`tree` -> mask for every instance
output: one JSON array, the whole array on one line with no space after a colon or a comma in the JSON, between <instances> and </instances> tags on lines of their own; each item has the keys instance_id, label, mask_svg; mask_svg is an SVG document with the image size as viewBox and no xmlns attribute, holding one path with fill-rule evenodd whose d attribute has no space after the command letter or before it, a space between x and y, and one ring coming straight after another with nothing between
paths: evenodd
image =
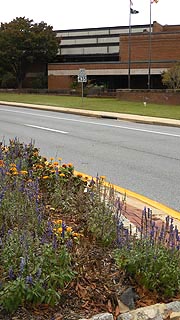
<instances>
[{"instance_id":1,"label":"tree","mask_svg":"<svg viewBox=\"0 0 180 320\"><path fill-rule=\"evenodd\" d=\"M177 63L172 67L162 74L162 80L163 84L172 89L180 89L180 63Z\"/></svg>"},{"instance_id":2,"label":"tree","mask_svg":"<svg viewBox=\"0 0 180 320\"><path fill-rule=\"evenodd\" d=\"M59 41L52 27L43 22L38 23L34 23L33 20L26 19L25 17L19 17L8 23L1 24L0 29L0 68L7 72L11 72L15 77L17 82L17 85L20 89L22 86L22 82L26 75L28 69L32 64L37 63L47 63L53 61L57 54L59 46Z\"/></svg>"}]
</instances>

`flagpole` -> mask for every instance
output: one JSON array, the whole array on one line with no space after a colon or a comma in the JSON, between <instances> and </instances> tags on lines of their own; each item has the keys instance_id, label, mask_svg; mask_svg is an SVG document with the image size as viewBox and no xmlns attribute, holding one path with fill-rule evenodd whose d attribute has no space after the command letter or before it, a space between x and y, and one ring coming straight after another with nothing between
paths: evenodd
<instances>
[{"instance_id":1,"label":"flagpole","mask_svg":"<svg viewBox=\"0 0 180 320\"><path fill-rule=\"evenodd\" d=\"M132 88L131 87L131 0L129 0L129 29L128 44L128 89Z\"/></svg>"},{"instance_id":2,"label":"flagpole","mask_svg":"<svg viewBox=\"0 0 180 320\"><path fill-rule=\"evenodd\" d=\"M150 1L150 18L149 33L149 51L148 66L148 89L151 89L151 58L152 58L151 56L152 44L151 23L151 10L152 0L148 0Z\"/></svg>"}]
</instances>

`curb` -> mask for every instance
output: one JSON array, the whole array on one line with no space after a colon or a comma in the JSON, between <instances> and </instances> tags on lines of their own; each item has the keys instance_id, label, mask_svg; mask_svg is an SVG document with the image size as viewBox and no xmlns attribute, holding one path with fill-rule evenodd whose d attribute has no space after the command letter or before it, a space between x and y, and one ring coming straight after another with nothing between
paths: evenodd
<instances>
[{"instance_id":1,"label":"curb","mask_svg":"<svg viewBox=\"0 0 180 320\"><path fill-rule=\"evenodd\" d=\"M166 214L178 220L180 220L180 212L179 212L160 203L149 198L134 192L124 188L110 183L105 181L102 181L103 185L107 187L111 187L116 191L123 195L125 195L131 198L133 198L138 200L142 203L142 207L144 204L144 206L149 205L149 206L161 211ZM83 176L81 177L87 177L88 179L92 179L92 176L89 175L78 171L74 170L75 175L79 174Z\"/></svg>"},{"instance_id":2,"label":"curb","mask_svg":"<svg viewBox=\"0 0 180 320\"><path fill-rule=\"evenodd\" d=\"M87 110L68 108L53 106L48 106L32 104L0 101L0 105L3 104L5 105L16 106L24 108L30 108L35 109L52 111L69 113L70 114L75 114L103 118L126 120L134 122L145 123L164 125L171 126L180 127L180 120L162 119L164 121L162 122L158 119L156 120L149 116L149 120L141 116L137 116L137 118L133 118L133 115L129 115L125 114L119 115L118 113L110 114L110 116L108 112L102 112ZM152 207L165 213L178 220L180 220L180 212L179 212L153 200L124 188L104 181L104 185L108 187L110 186L114 188L118 192L124 195L125 193L129 197L139 200L142 204L151 206ZM93 177L86 174L76 171L73 172L76 174L80 174L84 177L88 177L89 180Z\"/></svg>"},{"instance_id":3,"label":"curb","mask_svg":"<svg viewBox=\"0 0 180 320\"><path fill-rule=\"evenodd\" d=\"M86 110L72 108L68 108L57 106L44 105L36 104L21 103L15 102L0 101L0 105L7 105L20 107L25 108L29 108L41 110L45 110L59 112L70 114L80 115L85 116L101 118L118 120L127 121L138 123L143 123L145 124L158 125L176 127L180 127L180 120L163 118L160 118L144 116L139 115L127 114L111 112L100 111Z\"/></svg>"}]
</instances>

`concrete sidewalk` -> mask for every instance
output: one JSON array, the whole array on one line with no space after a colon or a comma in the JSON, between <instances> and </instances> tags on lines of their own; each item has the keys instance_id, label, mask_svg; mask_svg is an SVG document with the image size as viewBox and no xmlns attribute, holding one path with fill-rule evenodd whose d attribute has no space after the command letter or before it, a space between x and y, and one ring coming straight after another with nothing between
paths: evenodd
<instances>
[{"instance_id":1,"label":"concrete sidewalk","mask_svg":"<svg viewBox=\"0 0 180 320\"><path fill-rule=\"evenodd\" d=\"M180 127L180 120L163 118L152 117L121 113L107 112L101 111L85 110L81 109L67 108L54 106L44 105L30 104L24 103L8 102L0 101L0 105L19 106L17 107L30 108L35 109L52 111L65 113L72 114L81 115L85 116L101 118L116 119L141 123L143 123L170 126L176 127Z\"/></svg>"},{"instance_id":2,"label":"concrete sidewalk","mask_svg":"<svg viewBox=\"0 0 180 320\"><path fill-rule=\"evenodd\" d=\"M78 109L70 108L66 108L54 106L30 104L24 103L8 102L0 101L0 106L15 106L25 108L29 108L34 109L51 111L87 116L92 117L112 119L116 119L141 123L146 123L158 125L163 125L176 127L180 127L180 120L161 118L143 116L127 114L115 113L111 112L95 111ZM180 231L180 212L174 210L162 204L141 195L135 193L129 190L127 190L119 186L113 186L120 195L124 195L126 192L126 200L128 205L139 210L139 214L144 208L144 206L151 208L155 217L156 218L164 220L167 215L168 215L174 218L175 225L177 225ZM88 176L86 173L82 175ZM127 219L131 220L130 219L127 215Z\"/></svg>"}]
</instances>

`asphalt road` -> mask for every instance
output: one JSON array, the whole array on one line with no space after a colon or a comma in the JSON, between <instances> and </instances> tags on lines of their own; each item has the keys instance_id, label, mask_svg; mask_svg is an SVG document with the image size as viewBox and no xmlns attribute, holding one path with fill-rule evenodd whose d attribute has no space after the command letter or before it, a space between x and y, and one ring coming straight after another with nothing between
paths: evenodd
<instances>
[{"instance_id":1,"label":"asphalt road","mask_svg":"<svg viewBox=\"0 0 180 320\"><path fill-rule=\"evenodd\" d=\"M72 162L77 170L93 176L100 175L105 175L108 181L162 203L180 212L180 128L140 124L118 120L93 118L60 113L6 106L0 106L0 139L8 143L9 138L17 137L25 143L29 143L31 139L35 141L35 145L40 149L40 154L48 157L62 157L64 163Z\"/></svg>"}]
</instances>

